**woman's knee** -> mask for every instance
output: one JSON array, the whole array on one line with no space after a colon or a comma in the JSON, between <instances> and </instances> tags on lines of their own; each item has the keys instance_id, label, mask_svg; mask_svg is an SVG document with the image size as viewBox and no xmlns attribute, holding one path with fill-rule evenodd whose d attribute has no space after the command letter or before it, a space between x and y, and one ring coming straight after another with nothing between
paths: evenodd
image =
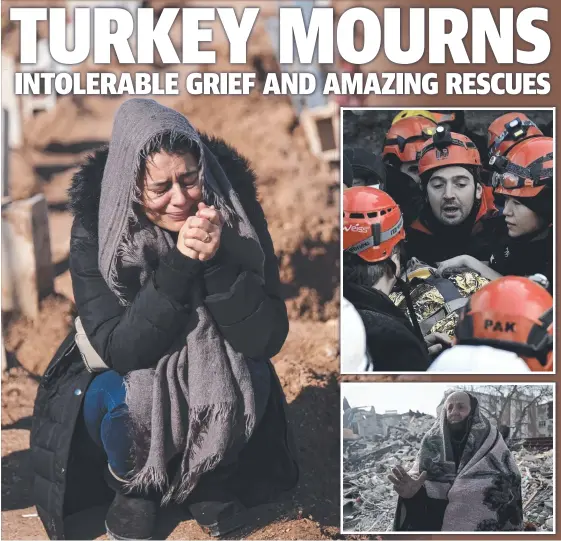
<instances>
[{"instance_id":1,"label":"woman's knee","mask_svg":"<svg viewBox=\"0 0 561 541\"><path fill-rule=\"evenodd\" d=\"M124 403L126 393L123 376L114 371L106 371L96 376L88 388L85 399L86 403L92 400L105 409L110 410Z\"/></svg>"}]
</instances>

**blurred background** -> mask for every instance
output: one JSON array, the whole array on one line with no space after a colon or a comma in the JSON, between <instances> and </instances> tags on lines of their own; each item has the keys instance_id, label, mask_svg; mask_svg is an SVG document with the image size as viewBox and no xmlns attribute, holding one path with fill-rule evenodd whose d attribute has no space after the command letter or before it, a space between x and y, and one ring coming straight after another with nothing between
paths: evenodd
<instances>
[{"instance_id":1,"label":"blurred background","mask_svg":"<svg viewBox=\"0 0 561 541\"><path fill-rule=\"evenodd\" d=\"M391 125L392 120L400 110L386 110L367 111L355 110L345 110L343 114L343 144L355 147L364 148L373 152L381 154L385 136ZM516 107L509 106L504 109L472 110L465 110L465 122L468 130L486 138L489 125L497 118L507 112L519 111ZM553 116L552 110L538 110L524 109L524 113L541 128L545 129L552 122Z\"/></svg>"},{"instance_id":2,"label":"blurred background","mask_svg":"<svg viewBox=\"0 0 561 541\"><path fill-rule=\"evenodd\" d=\"M266 215L280 266L283 291L290 318L290 332L285 345L274 361L288 400L300 453L302 475L299 488L278 505L259 511L256 530L241 532L244 537L264 539L330 539L337 535L339 523L339 396L337 378L339 370L338 329L339 237L338 106L317 95L313 103L282 96L263 96L257 87L249 96L157 96L158 101L185 114L200 131L222 138L248 158L257 175L259 196ZM19 71L19 25L9 22L9 7L55 7L100 5L92 1L67 2L50 0L2 1L2 87L4 162L2 166L2 252L2 325L4 362L2 381L2 537L9 539L45 539L45 535L32 503L29 472L30 468L28 445L35 393L41 376L59 344L70 330L75 314L68 264L71 215L67 207L67 190L73 175L89 153L109 142L114 114L126 96L37 96L31 99L13 95L13 73ZM74 67L74 71L178 72L182 82L190 71L255 71L261 80L271 71L280 72L273 47L278 3L267 1L235 2L236 11L250 5L262 8L248 46L248 64L231 66L228 62L229 47L219 24L214 26L217 65L126 65L94 66L86 63ZM206 538L197 526L169 508L165 535L172 539ZM77 537L92 539L103 535L103 514L77 518ZM213 6L214 2L133 2L101 1L109 7L170 7ZM39 48L38 65L30 68L42 72L56 71L49 56L42 54L49 31L45 22L38 25ZM181 22L179 17L170 34L175 45L181 52ZM314 2L300 2L308 10Z\"/></svg>"}]
</instances>

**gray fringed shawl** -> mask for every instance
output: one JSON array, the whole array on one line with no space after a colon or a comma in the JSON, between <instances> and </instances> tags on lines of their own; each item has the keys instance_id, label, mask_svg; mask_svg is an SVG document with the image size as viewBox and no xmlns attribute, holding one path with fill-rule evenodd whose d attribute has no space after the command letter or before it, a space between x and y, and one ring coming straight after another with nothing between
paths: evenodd
<instances>
[{"instance_id":1,"label":"gray fringed shawl","mask_svg":"<svg viewBox=\"0 0 561 541\"><path fill-rule=\"evenodd\" d=\"M136 437L141 433L149 442L149 449L141 459L137 456L130 483L130 487L156 487L165 491L164 501L183 501L194 488L202 474L215 468L228 452L239 450L250 438L256 422L255 396L248 364L224 339L203 302L203 284L193 283L192 314L183 333L161 359L154 359L155 368L132 371L126 377L126 398ZM258 237L226 175L213 155L200 140L199 135L184 116L149 99L130 99L121 106L116 115L102 182L99 218L99 264L104 279L123 304L128 305L152 271L154 264L175 245L169 233L147 221L138 210L139 194L137 180L142 150L149 141L167 132L187 138L199 148L199 163L205 203L216 205L228 221L222 232L221 251L232 254L247 268L263 278L264 255L261 249L241 251L238 242L252 238L256 247L260 247ZM168 479L166 469L169 460L177 454L182 456L181 464L173 479Z\"/></svg>"},{"instance_id":2,"label":"gray fringed shawl","mask_svg":"<svg viewBox=\"0 0 561 541\"><path fill-rule=\"evenodd\" d=\"M448 501L441 531L471 532L476 531L516 531L522 529L521 476L510 451L494 425L480 413L478 404L473 414L471 427L457 470L455 462L444 406L439 418L423 439L415 462L409 473L417 475L426 470L428 477L424 484L428 497Z\"/></svg>"}]
</instances>

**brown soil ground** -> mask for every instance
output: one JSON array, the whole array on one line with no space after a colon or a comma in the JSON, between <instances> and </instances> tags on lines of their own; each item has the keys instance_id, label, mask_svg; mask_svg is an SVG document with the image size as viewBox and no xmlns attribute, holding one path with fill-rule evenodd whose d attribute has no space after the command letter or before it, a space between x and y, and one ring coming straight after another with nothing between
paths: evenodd
<instances>
[{"instance_id":1,"label":"brown soil ground","mask_svg":"<svg viewBox=\"0 0 561 541\"><path fill-rule=\"evenodd\" d=\"M258 91L249 96L163 97L160 101L185 113L200 130L223 138L248 157L258 176L258 188L280 264L285 297L290 316L290 333L285 345L274 361L288 400L300 456L302 475L298 488L277 504L256 510L253 526L239 535L251 539L335 539L339 533L339 504L338 279L338 172L312 156L301 128L294 126L294 116L288 98L262 96ZM29 432L38 380L70 326L74 308L68 261L71 216L66 208L66 192L72 175L89 151L109 140L113 116L123 98L93 96L76 99L61 97L54 111L40 114L25 124L25 149L11 154L12 195L22 197L39 190L46 194L50 210L49 220L53 258L56 268L55 294L43 300L39 321L34 322L3 316L3 328L10 369L2 381L2 539L43 539L47 536L36 514L31 495ZM182 539L205 539L203 532L178 509L165 509L157 538ZM94 510L71 519L69 538L84 539L104 538L103 510ZM249 48L250 64L258 57L269 66L274 56L261 22L252 35ZM221 51L215 71L232 70ZM189 67L174 66L168 69L180 72L180 81Z\"/></svg>"}]
</instances>

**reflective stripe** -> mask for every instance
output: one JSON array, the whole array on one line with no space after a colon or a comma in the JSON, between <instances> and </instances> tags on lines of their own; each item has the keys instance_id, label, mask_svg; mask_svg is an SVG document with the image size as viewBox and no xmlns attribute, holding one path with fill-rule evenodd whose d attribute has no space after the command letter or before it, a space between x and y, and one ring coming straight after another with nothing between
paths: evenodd
<instances>
[{"instance_id":1,"label":"reflective stripe","mask_svg":"<svg viewBox=\"0 0 561 541\"><path fill-rule=\"evenodd\" d=\"M399 234L400 231L403 227L403 216L401 216L399 221L398 222L394 227L387 231L382 232L380 236L380 244L389 240L395 236Z\"/></svg>"},{"instance_id":2,"label":"reflective stripe","mask_svg":"<svg viewBox=\"0 0 561 541\"><path fill-rule=\"evenodd\" d=\"M369 248L374 246L374 240L372 236L371 236L366 239L365 239L354 245L346 249L345 251L353 254L357 254Z\"/></svg>"},{"instance_id":3,"label":"reflective stripe","mask_svg":"<svg viewBox=\"0 0 561 541\"><path fill-rule=\"evenodd\" d=\"M372 235L356 244L349 247L345 251L350 253L357 254L369 248L377 246L389 240L399 234L403 226L403 216L401 216L397 224L389 230L381 232L380 237L380 241L377 245L375 243L373 235Z\"/></svg>"}]
</instances>

